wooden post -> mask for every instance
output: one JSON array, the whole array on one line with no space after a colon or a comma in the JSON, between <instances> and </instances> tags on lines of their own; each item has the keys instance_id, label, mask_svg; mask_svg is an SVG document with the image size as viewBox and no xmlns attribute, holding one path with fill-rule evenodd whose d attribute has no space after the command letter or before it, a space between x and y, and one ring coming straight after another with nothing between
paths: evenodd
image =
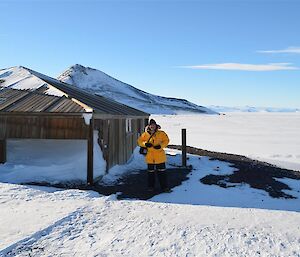
<instances>
[{"instance_id":1,"label":"wooden post","mask_svg":"<svg viewBox=\"0 0 300 257\"><path fill-rule=\"evenodd\" d=\"M5 163L6 161L6 141L7 140L3 139L1 140L0 141L0 163Z\"/></svg>"},{"instance_id":2,"label":"wooden post","mask_svg":"<svg viewBox=\"0 0 300 257\"><path fill-rule=\"evenodd\" d=\"M149 119L147 118L148 119L144 119L144 127L142 129L142 134L144 132L144 128L149 124Z\"/></svg>"},{"instance_id":3,"label":"wooden post","mask_svg":"<svg viewBox=\"0 0 300 257\"><path fill-rule=\"evenodd\" d=\"M182 129L182 166L185 167L187 166L187 160L186 145L186 129Z\"/></svg>"},{"instance_id":4,"label":"wooden post","mask_svg":"<svg viewBox=\"0 0 300 257\"><path fill-rule=\"evenodd\" d=\"M89 133L87 145L87 184L89 185L93 185L93 154L94 136L93 132L94 128L94 120L95 119L91 118L89 128Z\"/></svg>"}]
</instances>

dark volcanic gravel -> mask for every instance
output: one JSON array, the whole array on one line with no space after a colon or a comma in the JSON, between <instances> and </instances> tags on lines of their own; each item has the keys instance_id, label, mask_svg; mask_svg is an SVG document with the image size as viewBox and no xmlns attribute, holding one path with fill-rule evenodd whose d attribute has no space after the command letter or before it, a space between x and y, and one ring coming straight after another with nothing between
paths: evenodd
<instances>
[{"instance_id":1,"label":"dark volcanic gravel","mask_svg":"<svg viewBox=\"0 0 300 257\"><path fill-rule=\"evenodd\" d=\"M233 174L225 175L207 175L200 180L202 183L210 185L214 184L224 188L231 187L235 187L231 183L241 184L244 183L248 184L250 187L263 190L269 193L270 196L276 198L296 198L282 190L292 190L289 186L276 180L276 178L287 178L300 180L300 173L296 171L285 169L283 169L267 163L251 159L244 156L210 151L205 150L192 147L187 147L187 152L191 154L210 157L211 160L218 160L232 163L231 166L237 169ZM181 146L175 145L168 145L169 148L181 150ZM300 188L300 181L299 182L299 190Z\"/></svg>"},{"instance_id":2,"label":"dark volcanic gravel","mask_svg":"<svg viewBox=\"0 0 300 257\"><path fill-rule=\"evenodd\" d=\"M107 185L99 183L95 185L93 190L105 195L110 195L110 194L119 192L118 199L127 199L133 198L138 199L145 200L149 199L158 194L162 193L159 186L157 179L156 180L156 187L155 191L151 192L147 191L147 170L139 170L141 171L131 172L126 175L122 176L114 185ZM175 187L179 185L184 181L188 179L187 176L191 171L191 169L183 168L172 168L166 170L167 174L169 188Z\"/></svg>"},{"instance_id":3,"label":"dark volcanic gravel","mask_svg":"<svg viewBox=\"0 0 300 257\"><path fill-rule=\"evenodd\" d=\"M162 193L159 186L157 179L156 180L156 187L154 191L149 192L147 189L147 170L137 170L139 171L134 171L123 174L113 185L102 184L101 182L96 183L92 186L88 186L79 181L76 182L51 184L47 182L34 183L24 183L28 185L50 186L59 188L70 189L93 190L98 192L103 195L107 195L116 194L118 199L136 199L145 200L149 199L158 194ZM192 170L191 168L186 168L175 167L166 170L168 179L168 185L170 189L179 185L184 181L188 179L187 176Z\"/></svg>"}]
</instances>

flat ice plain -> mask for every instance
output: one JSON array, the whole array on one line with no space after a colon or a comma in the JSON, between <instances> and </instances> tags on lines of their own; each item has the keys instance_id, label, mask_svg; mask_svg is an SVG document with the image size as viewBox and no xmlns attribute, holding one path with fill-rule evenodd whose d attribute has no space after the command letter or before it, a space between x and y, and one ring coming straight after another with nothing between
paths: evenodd
<instances>
[{"instance_id":1,"label":"flat ice plain","mask_svg":"<svg viewBox=\"0 0 300 257\"><path fill-rule=\"evenodd\" d=\"M150 117L155 119L169 135L171 139L171 144L181 144L181 128L187 128L187 145L213 151L223 152L244 155L254 159L262 160L281 167L300 171L300 113L225 113L225 115L153 115Z\"/></svg>"}]
</instances>

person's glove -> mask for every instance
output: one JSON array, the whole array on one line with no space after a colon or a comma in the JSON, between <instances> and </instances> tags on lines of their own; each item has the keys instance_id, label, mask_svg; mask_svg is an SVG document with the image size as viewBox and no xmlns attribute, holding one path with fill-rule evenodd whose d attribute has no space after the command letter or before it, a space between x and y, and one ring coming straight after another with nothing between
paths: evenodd
<instances>
[{"instance_id":1,"label":"person's glove","mask_svg":"<svg viewBox=\"0 0 300 257\"><path fill-rule=\"evenodd\" d=\"M152 147L153 145L153 144L148 142L144 144L146 145L145 146L148 148Z\"/></svg>"},{"instance_id":2,"label":"person's glove","mask_svg":"<svg viewBox=\"0 0 300 257\"><path fill-rule=\"evenodd\" d=\"M153 147L156 149L161 149L161 145L157 145Z\"/></svg>"}]
</instances>

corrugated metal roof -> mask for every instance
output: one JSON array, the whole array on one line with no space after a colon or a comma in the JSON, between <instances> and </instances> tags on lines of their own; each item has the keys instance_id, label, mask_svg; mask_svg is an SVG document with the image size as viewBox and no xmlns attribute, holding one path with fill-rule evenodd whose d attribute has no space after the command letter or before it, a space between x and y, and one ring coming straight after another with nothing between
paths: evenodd
<instances>
[{"instance_id":1,"label":"corrugated metal roof","mask_svg":"<svg viewBox=\"0 0 300 257\"><path fill-rule=\"evenodd\" d=\"M48 113L81 113L85 112L84 108L70 99L64 97L60 97L48 95L34 91L13 89L9 88L4 89L0 90L0 112L17 112Z\"/></svg>"},{"instance_id":2,"label":"corrugated metal roof","mask_svg":"<svg viewBox=\"0 0 300 257\"><path fill-rule=\"evenodd\" d=\"M26 69L32 74L61 91L62 91L70 97L75 99L79 101L93 109L95 113L104 114L118 115L141 116L149 116L150 114L144 112L112 100L105 97L89 93L79 88L60 81L47 76L37 72L24 67Z\"/></svg>"},{"instance_id":3,"label":"corrugated metal roof","mask_svg":"<svg viewBox=\"0 0 300 257\"><path fill-rule=\"evenodd\" d=\"M0 104L0 109L1 111L13 104L18 102L19 101L29 93L28 91L15 90L9 89L2 89L0 92L0 99L1 97Z\"/></svg>"}]
</instances>

